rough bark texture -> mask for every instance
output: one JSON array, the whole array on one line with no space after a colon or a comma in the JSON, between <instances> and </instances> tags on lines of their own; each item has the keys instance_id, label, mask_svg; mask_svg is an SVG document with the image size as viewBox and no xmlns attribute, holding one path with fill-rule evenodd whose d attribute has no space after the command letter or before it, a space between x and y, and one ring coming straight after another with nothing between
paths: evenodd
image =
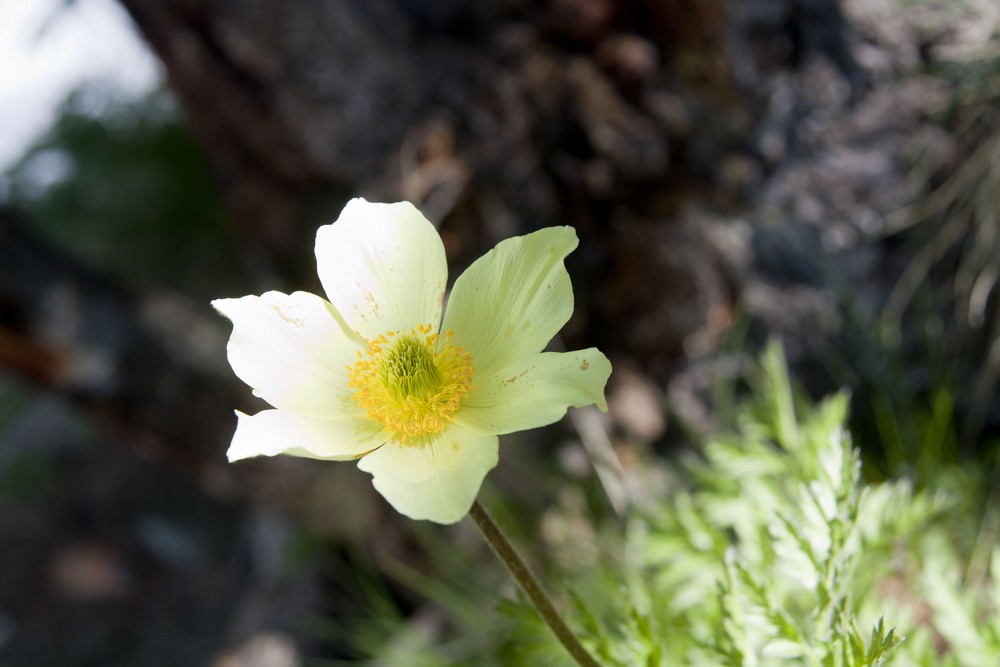
<instances>
[{"instance_id":1,"label":"rough bark texture","mask_svg":"<svg viewBox=\"0 0 1000 667\"><path fill-rule=\"evenodd\" d=\"M850 77L857 73L844 41L837 3L820 0L739 3L732 11L724 0L591 0L507 1L319 0L289 4L257 0L121 0L165 64L168 76L213 164L238 222L284 267L306 266L314 226L331 218L348 195L412 200L444 227L452 258L459 266L503 237L553 224L573 224L585 240L571 267L586 297L567 333L633 356L662 380L684 348L710 349L726 324L730 297L705 231L688 213L684 191L715 189L721 202L740 200L753 185L762 167L745 151L757 111L745 83L758 79L762 68L795 64L811 51L822 50ZM629 321L628 331L612 323Z\"/></svg>"},{"instance_id":2,"label":"rough bark texture","mask_svg":"<svg viewBox=\"0 0 1000 667\"><path fill-rule=\"evenodd\" d=\"M569 263L577 290L576 315L563 332L568 344L598 344L616 359L638 363L645 375L665 384L680 357L712 351L731 320L733 289L714 236L719 216L702 216L700 207L737 208L785 153L770 155L759 90L762 74L796 64L809 50L821 50L852 81L857 69L848 57L836 3L814 0L742 3L731 11L723 0L569 0L488 2L385 0L320 0L283 4L264 0L120 0L164 63L169 81L214 169L243 237L293 283L315 285L311 248L315 226L331 219L348 196L414 200L441 228L455 270L504 237L553 224L572 224L583 239ZM172 452L195 450L195 441L225 442L217 416L236 403L231 383L203 371L209 366L228 378L217 353L222 327L204 323L206 310L160 294L125 295L47 249L4 214L4 325L0 361L21 375L114 414L126 424L160 424L138 442L171 443ZM46 312L87 313L71 323L46 321ZM796 122L780 117L777 143L783 147ZM213 395L189 410L189 396ZM45 307L61 299L70 307Z\"/></svg>"},{"instance_id":3,"label":"rough bark texture","mask_svg":"<svg viewBox=\"0 0 1000 667\"><path fill-rule=\"evenodd\" d=\"M795 149L797 99L786 114L767 97L782 95L780 85L760 83L818 49L852 82L861 79L845 45L836 3L817 0L750 1L733 8L721 0L567 0L490 2L385 0L317 0L285 4L261 0L120 0L164 63L169 80L214 170L243 238L293 284L316 285L311 250L315 226L329 221L349 196L415 201L441 228L454 270L505 237L554 224L572 224L582 236L581 248L569 259L577 295L576 314L563 333L569 346L597 344L616 360L637 365L645 376L666 386L679 358L711 352L731 322L736 280L746 281L746 271L731 267L729 246L734 225L702 210L738 210L764 177ZM171 457L217 457L240 393L218 354L224 327L201 305L154 293L128 295L46 248L3 214L1 364L24 377L77 399L121 426L138 446Z\"/></svg>"},{"instance_id":4,"label":"rough bark texture","mask_svg":"<svg viewBox=\"0 0 1000 667\"><path fill-rule=\"evenodd\" d=\"M552 224L574 224L585 240L573 267L583 283L578 293L598 296L580 306L581 316L567 335L584 334L608 346L626 348L664 369L677 355L685 338L707 326L706 315L726 300L702 234L674 221L680 213L681 168L713 182L714 161L738 138L736 96L723 39L730 18L717 0L634 1L621 3L562 0L544 3L380 0L289 3L237 0L229 2L122 0L165 64L168 76L213 163L237 219L282 265L296 266L305 259L315 224L329 219L347 195L416 201L433 220L444 221L451 257L461 264L502 237ZM586 326L588 315L605 322L638 317L637 334Z\"/></svg>"}]
</instances>

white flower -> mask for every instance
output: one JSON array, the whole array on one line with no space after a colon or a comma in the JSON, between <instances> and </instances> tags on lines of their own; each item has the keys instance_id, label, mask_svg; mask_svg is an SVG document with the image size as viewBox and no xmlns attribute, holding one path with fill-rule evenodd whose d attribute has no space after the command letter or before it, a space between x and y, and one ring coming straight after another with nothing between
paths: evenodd
<instances>
[{"instance_id":1,"label":"white flower","mask_svg":"<svg viewBox=\"0 0 1000 667\"><path fill-rule=\"evenodd\" d=\"M579 243L572 227L555 227L503 241L457 278L442 322L447 270L443 245L435 228L410 203L374 204L358 198L348 203L337 222L318 229L316 245L319 278L330 301L306 292L274 293L213 301L213 306L234 323L227 354L234 372L273 408L251 416L237 412L239 422L227 456L232 461L260 455L286 454L329 460L359 459L358 467L372 474L374 487L400 512L412 518L452 524L467 514L487 472L498 463L498 435L546 425L562 418L568 406L596 405L606 411L604 388L612 367L597 348L565 353L541 352L573 313L572 286L562 261Z\"/></svg>"}]
</instances>

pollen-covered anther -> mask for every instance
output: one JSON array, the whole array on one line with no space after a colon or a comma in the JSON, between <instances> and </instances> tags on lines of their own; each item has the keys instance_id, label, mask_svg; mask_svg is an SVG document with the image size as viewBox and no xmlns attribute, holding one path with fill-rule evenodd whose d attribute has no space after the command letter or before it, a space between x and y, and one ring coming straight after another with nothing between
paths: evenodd
<instances>
[{"instance_id":1,"label":"pollen-covered anther","mask_svg":"<svg viewBox=\"0 0 1000 667\"><path fill-rule=\"evenodd\" d=\"M470 390L474 368L471 355L451 342L452 334L449 330L442 336L434 332L430 324L421 324L404 336L394 332L388 332L368 342L368 349L348 371L350 379L349 386L355 389L353 401L366 411L367 417L381 424L385 433L395 442L417 445L423 444L428 437L444 430Z\"/></svg>"}]
</instances>

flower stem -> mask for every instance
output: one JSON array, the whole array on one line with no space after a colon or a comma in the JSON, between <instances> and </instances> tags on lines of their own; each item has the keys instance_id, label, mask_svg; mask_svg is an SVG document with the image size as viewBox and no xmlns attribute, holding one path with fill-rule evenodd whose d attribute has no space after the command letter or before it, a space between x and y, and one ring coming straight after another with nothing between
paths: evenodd
<instances>
[{"instance_id":1,"label":"flower stem","mask_svg":"<svg viewBox=\"0 0 1000 667\"><path fill-rule=\"evenodd\" d=\"M517 581L556 636L577 663L583 667L599 667L599 665L565 623L541 585L484 507L476 499L470 511L470 515L481 533L511 574Z\"/></svg>"}]
</instances>

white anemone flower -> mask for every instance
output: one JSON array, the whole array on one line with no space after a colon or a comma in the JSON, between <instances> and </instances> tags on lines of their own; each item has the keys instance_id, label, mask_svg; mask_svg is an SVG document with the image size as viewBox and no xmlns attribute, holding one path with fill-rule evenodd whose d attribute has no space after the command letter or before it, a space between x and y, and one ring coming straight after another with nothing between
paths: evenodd
<instances>
[{"instance_id":1,"label":"white anemone flower","mask_svg":"<svg viewBox=\"0 0 1000 667\"><path fill-rule=\"evenodd\" d=\"M604 390L612 366L596 348L562 353L542 351L571 316L573 305L571 281L562 261L579 243L571 227L553 227L503 241L469 267L455 282L442 320L448 268L442 241L434 226L410 203L378 204L356 198L347 204L336 223L318 228L315 248L319 277L328 299L305 292L273 293L212 301L215 308L233 322L227 357L236 375L273 407L251 415L241 413L228 454L229 461L282 454L330 460L358 460L358 468L373 475L373 485L397 511L412 518L452 524L467 515L486 474L498 463L498 435L548 425L563 417L568 407L595 404L606 411Z\"/></svg>"}]
</instances>

